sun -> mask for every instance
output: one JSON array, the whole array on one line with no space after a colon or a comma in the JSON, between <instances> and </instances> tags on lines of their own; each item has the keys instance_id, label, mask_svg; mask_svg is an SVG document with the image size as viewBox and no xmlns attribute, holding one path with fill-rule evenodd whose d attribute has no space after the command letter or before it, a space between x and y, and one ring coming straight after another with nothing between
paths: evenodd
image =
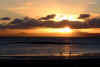
<instances>
[{"instance_id":1,"label":"sun","mask_svg":"<svg viewBox=\"0 0 100 67\"><path fill-rule=\"evenodd\" d=\"M67 27L59 29L59 32L72 32L72 29L70 27Z\"/></svg>"},{"instance_id":2,"label":"sun","mask_svg":"<svg viewBox=\"0 0 100 67\"><path fill-rule=\"evenodd\" d=\"M80 19L78 19L79 15L75 14L76 15L72 14L67 14L69 15L63 14L56 14L56 17L52 20L57 21L61 21L65 20L74 21L84 21Z\"/></svg>"},{"instance_id":3,"label":"sun","mask_svg":"<svg viewBox=\"0 0 100 67\"><path fill-rule=\"evenodd\" d=\"M74 31L69 27L66 27L62 28L37 28L39 29L34 32L38 32L41 33L39 32L46 33L72 33Z\"/></svg>"}]
</instances>

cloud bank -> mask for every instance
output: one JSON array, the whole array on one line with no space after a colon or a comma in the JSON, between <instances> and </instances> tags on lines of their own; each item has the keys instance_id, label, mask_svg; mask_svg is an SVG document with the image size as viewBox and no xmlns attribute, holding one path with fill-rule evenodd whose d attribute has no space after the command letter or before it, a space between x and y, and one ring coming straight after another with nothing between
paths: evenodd
<instances>
[{"instance_id":1,"label":"cloud bank","mask_svg":"<svg viewBox=\"0 0 100 67\"><path fill-rule=\"evenodd\" d=\"M53 14L51 15L49 15L45 17L42 17L38 19L26 17L23 19L17 18L10 22L9 24L5 25L0 24L0 29L26 29L40 27L55 28L60 28L67 27L68 26L72 28L77 28L75 29L80 28L100 28L100 18L98 17L93 18L89 19L87 19L83 22L79 21L72 21L64 20L57 22L49 20L50 19L52 19L57 15ZM83 19L91 16L89 15L91 14L82 14L78 17L82 19ZM8 20L8 18L4 18L4 20ZM43 20L45 21L42 21Z\"/></svg>"}]
</instances>

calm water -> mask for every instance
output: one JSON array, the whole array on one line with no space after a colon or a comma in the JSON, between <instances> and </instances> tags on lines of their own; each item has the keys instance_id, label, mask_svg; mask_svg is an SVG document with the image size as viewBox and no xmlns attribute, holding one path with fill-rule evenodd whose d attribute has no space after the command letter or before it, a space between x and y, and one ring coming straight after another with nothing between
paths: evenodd
<instances>
[{"instance_id":1,"label":"calm water","mask_svg":"<svg viewBox=\"0 0 100 67\"><path fill-rule=\"evenodd\" d=\"M82 56L84 54L94 54L94 53L99 55L100 51L100 38L22 38L24 37L18 38L14 37L10 38L5 37L7 38L0 38L0 55L3 56L67 56L65 57L70 56Z\"/></svg>"}]
</instances>

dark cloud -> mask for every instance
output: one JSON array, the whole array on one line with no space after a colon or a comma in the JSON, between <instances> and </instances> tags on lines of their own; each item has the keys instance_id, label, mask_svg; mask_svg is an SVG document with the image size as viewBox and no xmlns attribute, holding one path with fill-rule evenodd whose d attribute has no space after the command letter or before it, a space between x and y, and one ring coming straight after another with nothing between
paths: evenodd
<instances>
[{"instance_id":1,"label":"dark cloud","mask_svg":"<svg viewBox=\"0 0 100 67\"><path fill-rule=\"evenodd\" d=\"M90 14L80 14L79 19L84 19L90 17Z\"/></svg>"},{"instance_id":2,"label":"dark cloud","mask_svg":"<svg viewBox=\"0 0 100 67\"><path fill-rule=\"evenodd\" d=\"M41 22L35 19L30 19L32 18L28 19L23 19L23 20L16 18L18 19L16 19L10 23L10 24L5 26L5 28L18 29L23 29L30 28L39 27Z\"/></svg>"},{"instance_id":3,"label":"dark cloud","mask_svg":"<svg viewBox=\"0 0 100 67\"><path fill-rule=\"evenodd\" d=\"M53 14L51 15L47 15L49 16L39 18L39 20L48 20L52 19L57 15Z\"/></svg>"},{"instance_id":4,"label":"dark cloud","mask_svg":"<svg viewBox=\"0 0 100 67\"><path fill-rule=\"evenodd\" d=\"M13 22L13 25L11 22L9 25L5 26L5 28L16 29L25 29L38 27L42 27L55 28L61 28L69 26L72 28L85 28L89 26L87 24L76 21L71 22L73 21L66 21L68 20L64 21L66 20L60 22L50 21L40 21L33 19L32 20L20 22L21 23L17 22Z\"/></svg>"},{"instance_id":5,"label":"dark cloud","mask_svg":"<svg viewBox=\"0 0 100 67\"><path fill-rule=\"evenodd\" d=\"M88 22L91 27L100 27L100 18L94 18L88 21Z\"/></svg>"},{"instance_id":6,"label":"dark cloud","mask_svg":"<svg viewBox=\"0 0 100 67\"><path fill-rule=\"evenodd\" d=\"M10 24L17 24L23 22L23 20L18 18L14 19Z\"/></svg>"},{"instance_id":7,"label":"dark cloud","mask_svg":"<svg viewBox=\"0 0 100 67\"><path fill-rule=\"evenodd\" d=\"M2 17L4 18L0 18L0 20L10 20L12 18L6 17Z\"/></svg>"}]
</instances>

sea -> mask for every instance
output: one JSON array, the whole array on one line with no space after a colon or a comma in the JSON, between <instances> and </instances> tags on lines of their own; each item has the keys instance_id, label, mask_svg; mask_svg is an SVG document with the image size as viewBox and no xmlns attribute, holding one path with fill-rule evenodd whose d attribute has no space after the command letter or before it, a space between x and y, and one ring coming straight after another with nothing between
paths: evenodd
<instances>
[{"instance_id":1,"label":"sea","mask_svg":"<svg viewBox=\"0 0 100 67\"><path fill-rule=\"evenodd\" d=\"M67 58L65 59L74 57L77 58L100 58L100 38L98 37L77 37L71 38L73 37L69 38L71 37L66 38L68 37L0 37L0 56L33 56L31 57L37 56L41 56L39 57L45 56L49 56L47 57L53 56L57 56L61 57L61 56L65 57Z\"/></svg>"}]
</instances>

